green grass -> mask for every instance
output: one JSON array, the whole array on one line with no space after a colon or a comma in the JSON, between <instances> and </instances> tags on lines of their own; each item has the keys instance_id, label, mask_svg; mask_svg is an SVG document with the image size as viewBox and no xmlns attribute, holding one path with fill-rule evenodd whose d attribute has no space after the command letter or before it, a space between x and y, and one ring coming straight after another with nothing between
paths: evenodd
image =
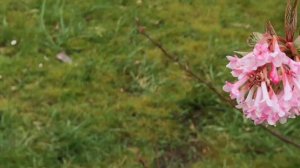
<instances>
[{"instance_id":1,"label":"green grass","mask_svg":"<svg viewBox=\"0 0 300 168\"><path fill-rule=\"evenodd\" d=\"M143 0L141 4L133 0L0 0L0 73L1 77L0 84L0 167L8 168L25 167L88 167L119 168L160 167L175 168L188 167L195 168L236 167L240 168L265 167L299 167L299 150L283 143L243 118L239 112L224 105L208 89L189 78L175 65L162 56L161 52L136 32L135 18L139 18L151 34L173 52L190 61L195 71L201 75L207 75L214 79L216 87L221 88L225 80L233 79L225 68L226 62L225 56L231 54L235 50L247 50L246 39L250 32L264 30L264 22L270 19L278 30L282 30L285 3L279 0L268 1L248 0L155 0L149 1ZM277 128L287 135L300 139L299 119L295 119L284 125L278 125ZM54 55L65 50L74 61L71 65L58 62ZM19 41L16 46L9 45L13 39Z\"/></svg>"}]
</instances>

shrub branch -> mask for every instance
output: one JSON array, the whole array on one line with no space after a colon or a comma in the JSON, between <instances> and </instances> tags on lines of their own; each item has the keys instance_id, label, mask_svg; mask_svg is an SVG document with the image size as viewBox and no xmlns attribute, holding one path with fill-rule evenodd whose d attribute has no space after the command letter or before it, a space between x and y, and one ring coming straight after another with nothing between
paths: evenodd
<instances>
[{"instance_id":1,"label":"shrub branch","mask_svg":"<svg viewBox=\"0 0 300 168\"><path fill-rule=\"evenodd\" d=\"M146 32L145 27L143 27L140 23L139 19L136 20L137 28L138 32L142 35L148 40L163 53L163 55L173 62L177 64L178 64L179 68L198 82L205 85L207 88L217 95L220 100L221 100L229 106L235 108L236 103L229 99L223 94L214 86L212 81L196 74L190 67L188 62L184 62L180 60L178 56L175 55L170 52L165 48L164 48L162 44L153 38ZM273 136L285 143L286 143L300 149L300 144L295 141L284 135L280 132L272 128L268 127L264 125L259 125L261 128L269 133Z\"/></svg>"}]
</instances>

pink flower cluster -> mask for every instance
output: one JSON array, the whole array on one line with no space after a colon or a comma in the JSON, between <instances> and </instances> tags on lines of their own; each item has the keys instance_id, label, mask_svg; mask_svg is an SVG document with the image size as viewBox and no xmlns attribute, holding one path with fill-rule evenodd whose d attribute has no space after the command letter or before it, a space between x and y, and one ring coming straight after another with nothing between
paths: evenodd
<instances>
[{"instance_id":1,"label":"pink flower cluster","mask_svg":"<svg viewBox=\"0 0 300 168\"><path fill-rule=\"evenodd\" d=\"M238 81L234 83L227 82L223 89L227 92L229 92L232 99L236 99L237 103L236 107L242 109L246 117L254 121L255 124L264 124L275 125L279 122L284 124L288 118L294 118L300 114L300 63L287 56L280 48L276 37L265 35L256 45L253 50L242 58L229 56L227 57L230 62L227 66L232 71L232 75L238 79Z\"/></svg>"}]
</instances>

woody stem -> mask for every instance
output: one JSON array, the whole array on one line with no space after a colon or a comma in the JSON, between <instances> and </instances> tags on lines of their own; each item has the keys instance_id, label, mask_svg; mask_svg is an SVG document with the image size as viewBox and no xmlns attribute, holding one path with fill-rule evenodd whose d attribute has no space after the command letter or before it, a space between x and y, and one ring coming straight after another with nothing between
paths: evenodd
<instances>
[{"instance_id":1,"label":"woody stem","mask_svg":"<svg viewBox=\"0 0 300 168\"><path fill-rule=\"evenodd\" d=\"M235 103L232 101L228 99L221 93L219 91L216 87L213 86L212 82L198 75L189 67L189 64L181 62L178 57L170 53L167 49L163 47L163 45L154 39L148 34L146 32L144 28L140 24L138 20L137 22L138 32L151 42L152 44L161 50L164 56L165 56L172 61L178 64L181 70L182 70L188 74L197 81L202 84L203 84L209 89L213 92L225 103L231 107L235 108ZM264 126L265 125L260 125L261 128L268 132L273 136L280 140L297 148L300 149L300 144L286 136L280 133L280 132L268 127Z\"/></svg>"}]
</instances>

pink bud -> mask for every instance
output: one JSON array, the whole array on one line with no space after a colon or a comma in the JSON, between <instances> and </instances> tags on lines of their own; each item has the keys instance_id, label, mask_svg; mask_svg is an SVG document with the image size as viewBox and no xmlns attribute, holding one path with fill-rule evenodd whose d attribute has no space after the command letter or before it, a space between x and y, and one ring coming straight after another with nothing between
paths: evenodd
<instances>
[{"instance_id":1,"label":"pink bud","mask_svg":"<svg viewBox=\"0 0 300 168\"><path fill-rule=\"evenodd\" d=\"M270 73L270 78L271 82L277 85L278 83L279 85L280 79L280 78L278 74L277 69L274 65L273 63L272 65L272 69Z\"/></svg>"}]
</instances>

